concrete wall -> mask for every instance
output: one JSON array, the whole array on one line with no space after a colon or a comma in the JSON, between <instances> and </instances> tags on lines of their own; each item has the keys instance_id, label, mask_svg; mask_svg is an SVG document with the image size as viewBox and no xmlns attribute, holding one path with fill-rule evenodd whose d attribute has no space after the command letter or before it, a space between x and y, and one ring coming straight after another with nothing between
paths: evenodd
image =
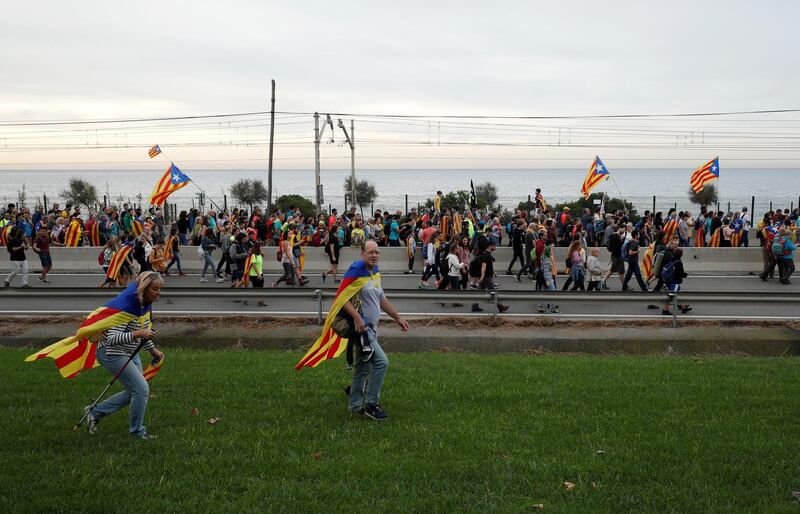
<instances>
[{"instance_id":1,"label":"concrete wall","mask_svg":"<svg viewBox=\"0 0 800 514\"><path fill-rule=\"evenodd\" d=\"M760 271L762 267L761 250L758 246L748 248L685 248L683 259L687 272L691 273L740 274ZM97 259L101 248L71 248L53 247L51 251L54 265L53 272L102 273ZM406 250L402 248L382 248L380 267L383 272L401 272L407 270ZM322 271L328 269L329 265L328 257L321 248L306 248L305 270L313 271ZM196 251L196 247L183 247L183 257L182 264L185 271L198 273L202 268L202 262ZM282 268L276 258L276 247L266 247L264 257L266 273L282 273ZM497 248L495 269L499 273L505 270L512 257L511 247ZM339 269L344 272L351 262L360 257L359 249L345 248L341 250ZM31 272L40 269L39 257L30 249L27 253ZM9 255L5 248L0 248L0 270L4 271L9 269ZM556 257L559 269L563 268L563 262L566 256L566 248L556 248ZM604 269L608 268L609 257L606 248L601 248L601 263ZM417 252L415 270L419 271L423 269L421 252ZM219 259L220 253L215 251L214 258L215 262Z\"/></svg>"}]
</instances>

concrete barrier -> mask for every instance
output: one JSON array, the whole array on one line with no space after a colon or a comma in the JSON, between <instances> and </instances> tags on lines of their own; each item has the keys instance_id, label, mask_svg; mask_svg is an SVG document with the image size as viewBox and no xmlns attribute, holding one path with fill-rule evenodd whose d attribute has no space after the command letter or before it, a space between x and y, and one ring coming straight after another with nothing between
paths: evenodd
<instances>
[{"instance_id":1,"label":"concrete barrier","mask_svg":"<svg viewBox=\"0 0 800 514\"><path fill-rule=\"evenodd\" d=\"M755 272L760 272L762 268L761 247L739 248L700 248L686 247L684 251L683 262L688 273L737 274ZM96 247L78 248L51 247L54 272L90 273L102 273L102 268L98 264L98 255L101 249ZM382 253L380 267L384 272L399 273L407 270L407 256L405 248L381 248ZM311 272L319 272L329 269L329 260L322 248L306 248L305 269ZM202 270L202 260L198 257L196 247L183 247L182 267L186 272L198 272ZM282 268L276 257L276 246L264 247L264 268L267 273L282 273ZM498 273L504 272L513 255L511 247L499 247L495 253L496 260L495 269ZM360 256L359 250L354 248L342 248L340 255L339 271L343 273L351 263ZM37 254L29 250L27 253L30 272L41 270ZM566 253L566 248L556 248L555 256L559 270L563 270ZM9 270L9 255L5 248L0 248L0 269ZM604 270L608 268L609 258L608 251L601 247L600 261ZM423 268L421 252L417 251L415 269L420 272ZM216 251L213 256L216 263L220 257L220 253ZM519 269L519 265L515 264L514 270Z\"/></svg>"}]
</instances>

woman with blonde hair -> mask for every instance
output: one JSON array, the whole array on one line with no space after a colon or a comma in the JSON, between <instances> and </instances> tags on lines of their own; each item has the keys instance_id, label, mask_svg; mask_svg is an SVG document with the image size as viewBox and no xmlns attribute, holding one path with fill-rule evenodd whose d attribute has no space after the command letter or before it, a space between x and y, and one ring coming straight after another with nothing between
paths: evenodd
<instances>
[{"instance_id":1,"label":"woman with blonde hair","mask_svg":"<svg viewBox=\"0 0 800 514\"><path fill-rule=\"evenodd\" d=\"M100 420L130 405L130 436L139 439L155 439L143 424L145 411L149 396L149 386L143 375L142 366L138 350L146 350L156 359L163 359L163 353L156 348L153 339L155 333L152 329L151 314L152 304L159 299L164 282L158 272L146 271L139 275L136 281L118 296L118 300L125 305L124 312L135 312L136 316L101 333L96 353L97 361L113 376L120 372L118 379L124 385L125 389L94 406L85 407L87 429L90 434L95 434ZM133 365L126 365L129 359Z\"/></svg>"}]
</instances>

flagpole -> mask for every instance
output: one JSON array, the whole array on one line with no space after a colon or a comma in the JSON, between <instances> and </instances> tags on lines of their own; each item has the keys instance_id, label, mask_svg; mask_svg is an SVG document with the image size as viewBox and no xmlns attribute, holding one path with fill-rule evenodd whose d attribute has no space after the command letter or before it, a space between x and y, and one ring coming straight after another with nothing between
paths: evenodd
<instances>
[{"instance_id":1,"label":"flagpole","mask_svg":"<svg viewBox=\"0 0 800 514\"><path fill-rule=\"evenodd\" d=\"M202 193L207 196L209 201L211 205L216 207L216 209L222 213L222 210L219 205L210 198L207 194L204 189L199 186L194 179L190 179L190 182ZM162 149L159 155L162 155L165 159L169 160L171 165L174 165L174 161L167 156ZM160 145L159 148L160 150Z\"/></svg>"},{"instance_id":2,"label":"flagpole","mask_svg":"<svg viewBox=\"0 0 800 514\"><path fill-rule=\"evenodd\" d=\"M609 171L608 175L609 177L612 181L617 189L620 196L620 199L623 203L623 207L625 210L626 215L628 211L625 205L625 200L621 191L621 190L613 177L613 176Z\"/></svg>"}]
</instances>

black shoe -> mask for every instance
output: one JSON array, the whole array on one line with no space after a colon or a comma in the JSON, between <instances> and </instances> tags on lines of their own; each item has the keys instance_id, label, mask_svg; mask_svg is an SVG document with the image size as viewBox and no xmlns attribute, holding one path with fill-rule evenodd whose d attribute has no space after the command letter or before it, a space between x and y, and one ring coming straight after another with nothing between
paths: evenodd
<instances>
[{"instance_id":1,"label":"black shoe","mask_svg":"<svg viewBox=\"0 0 800 514\"><path fill-rule=\"evenodd\" d=\"M24 289L31 288L31 286L27 284L24 284L20 287Z\"/></svg>"},{"instance_id":2,"label":"black shoe","mask_svg":"<svg viewBox=\"0 0 800 514\"><path fill-rule=\"evenodd\" d=\"M324 272L323 271L321 275L322 277L322 282L325 283L327 274Z\"/></svg>"},{"instance_id":3,"label":"black shoe","mask_svg":"<svg viewBox=\"0 0 800 514\"><path fill-rule=\"evenodd\" d=\"M9 288L10 287L10 283L8 282L4 282L4 286L5 288Z\"/></svg>"},{"instance_id":4,"label":"black shoe","mask_svg":"<svg viewBox=\"0 0 800 514\"><path fill-rule=\"evenodd\" d=\"M685 314L686 313L692 310L692 307L688 306L685 306L681 308L681 312Z\"/></svg>"},{"instance_id":5,"label":"black shoe","mask_svg":"<svg viewBox=\"0 0 800 514\"><path fill-rule=\"evenodd\" d=\"M667 310L662 310L661 314L663 315L667 315L672 316L672 315L671 311Z\"/></svg>"},{"instance_id":6,"label":"black shoe","mask_svg":"<svg viewBox=\"0 0 800 514\"><path fill-rule=\"evenodd\" d=\"M514 277L517 282L521 282L521 277L518 275L514 275Z\"/></svg>"},{"instance_id":7,"label":"black shoe","mask_svg":"<svg viewBox=\"0 0 800 514\"><path fill-rule=\"evenodd\" d=\"M478 285L473 283L469 285L470 289L478 290L479 288L479 286ZM6 283L6 287L8 287L8 283Z\"/></svg>"},{"instance_id":8,"label":"black shoe","mask_svg":"<svg viewBox=\"0 0 800 514\"><path fill-rule=\"evenodd\" d=\"M759 277L762 281L766 282L767 281L767 277L764 275L759 275Z\"/></svg>"},{"instance_id":9,"label":"black shoe","mask_svg":"<svg viewBox=\"0 0 800 514\"><path fill-rule=\"evenodd\" d=\"M484 310L476 303L477 304L472 304L471 311L474 312L483 312Z\"/></svg>"},{"instance_id":10,"label":"black shoe","mask_svg":"<svg viewBox=\"0 0 800 514\"><path fill-rule=\"evenodd\" d=\"M498 311L501 313L505 312L509 309L509 305L497 304Z\"/></svg>"},{"instance_id":11,"label":"black shoe","mask_svg":"<svg viewBox=\"0 0 800 514\"><path fill-rule=\"evenodd\" d=\"M379 421L383 421L388 420L389 416L382 408L379 404L372 406L369 405L364 409L363 414L368 418Z\"/></svg>"}]
</instances>

